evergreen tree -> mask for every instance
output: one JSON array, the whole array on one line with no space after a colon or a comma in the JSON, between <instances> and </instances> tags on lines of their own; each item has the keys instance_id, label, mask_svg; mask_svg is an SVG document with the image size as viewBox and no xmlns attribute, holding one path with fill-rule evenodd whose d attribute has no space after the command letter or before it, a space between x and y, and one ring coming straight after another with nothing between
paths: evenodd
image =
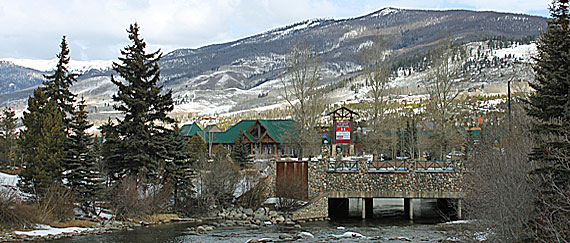
<instances>
[{"instance_id":1,"label":"evergreen tree","mask_svg":"<svg viewBox=\"0 0 570 243\"><path fill-rule=\"evenodd\" d=\"M43 84L48 97L56 102L58 108L62 114L66 128L69 129L69 124L71 120L67 117L68 113L70 116L74 111L73 103L75 102L75 96L69 89L79 75L71 72L66 68L70 60L69 55L69 51L65 36L63 36L60 46L62 51L57 55L58 61L55 71L52 75L43 75L46 80Z\"/></svg>"},{"instance_id":2,"label":"evergreen tree","mask_svg":"<svg viewBox=\"0 0 570 243\"><path fill-rule=\"evenodd\" d=\"M115 126L113 124L112 120L109 118L108 122L100 127L103 139L103 143L101 146L101 154L103 167L103 171L107 174L111 181L116 181L122 177L122 175L126 174L126 168L123 167L121 163L122 161L121 155L122 151L122 145L121 140Z\"/></svg>"},{"instance_id":3,"label":"evergreen tree","mask_svg":"<svg viewBox=\"0 0 570 243\"><path fill-rule=\"evenodd\" d=\"M184 137L180 136L180 128L176 124L170 137L168 137L169 141L167 149L168 156L166 169L167 175L173 186L174 201L176 209L183 209L185 204L183 202L190 197L193 191L191 162L188 159L188 144Z\"/></svg>"},{"instance_id":4,"label":"evergreen tree","mask_svg":"<svg viewBox=\"0 0 570 243\"><path fill-rule=\"evenodd\" d=\"M547 242L563 242L570 239L570 150L570 82L570 36L568 12L569 0L554 0L550 8L552 18L548 22L546 32L541 35L537 46L538 54L534 68L536 82L530 85L537 91L529 97L529 102L528 114L536 119L533 131L537 139L537 144L530 156L531 160L535 163L537 168L533 173L538 182L539 192L536 201L536 214L531 222L531 235L536 241Z\"/></svg>"},{"instance_id":5,"label":"evergreen tree","mask_svg":"<svg viewBox=\"0 0 570 243\"><path fill-rule=\"evenodd\" d=\"M198 164L206 161L207 155L207 147L203 140L197 135L196 135L192 137L191 137L188 143L188 159L190 163L194 164Z\"/></svg>"},{"instance_id":6,"label":"evergreen tree","mask_svg":"<svg viewBox=\"0 0 570 243\"><path fill-rule=\"evenodd\" d=\"M16 127L16 119L14 110L6 107L1 114L2 116L0 120L0 158L0 167L6 166L14 168L16 162L17 146L17 139L18 133Z\"/></svg>"},{"instance_id":7,"label":"evergreen tree","mask_svg":"<svg viewBox=\"0 0 570 243\"><path fill-rule=\"evenodd\" d=\"M244 135L240 135L237 139L233 146L231 153L231 158L232 156L233 161L241 166L243 166L249 161L250 147L245 138Z\"/></svg>"},{"instance_id":8,"label":"evergreen tree","mask_svg":"<svg viewBox=\"0 0 570 243\"><path fill-rule=\"evenodd\" d=\"M126 174L134 175L142 173L142 176L157 175L159 166L165 155L160 153L160 147L164 147L164 139L159 138L170 134L158 123L168 123L173 121L165 115L173 109L172 91L161 94L162 86L158 86L160 75L158 63L162 55L159 50L152 53L145 53L146 43L139 37L139 27L136 23L127 30L132 44L120 51L123 56L119 58L121 63L113 63L113 70L118 73L121 79L116 79L113 75L111 81L118 86L118 93L112 97L119 104L113 105L115 109L122 112L125 116L116 127L118 134L122 140L120 154L120 166L124 168Z\"/></svg>"},{"instance_id":9,"label":"evergreen tree","mask_svg":"<svg viewBox=\"0 0 570 243\"><path fill-rule=\"evenodd\" d=\"M88 134L87 130L94 126L88 122L85 102L82 98L77 110L73 115L70 125L71 132L65 144L66 154L64 161L65 176L68 185L76 195L80 202L84 210L88 210L93 211L94 207L93 203L102 188L104 179L101 174L97 166L95 157L92 150L94 140L92 136Z\"/></svg>"},{"instance_id":10,"label":"evergreen tree","mask_svg":"<svg viewBox=\"0 0 570 243\"><path fill-rule=\"evenodd\" d=\"M35 89L33 96L28 99L28 112L24 112L23 123L26 128L20 134L19 145L22 151L25 165L20 174L20 186L24 191L35 194L40 197L54 183L61 183L61 175L62 169L61 162L64 156L64 148L65 137L64 126L61 113L58 109L54 100L50 101L45 93L42 87Z\"/></svg>"}]
</instances>

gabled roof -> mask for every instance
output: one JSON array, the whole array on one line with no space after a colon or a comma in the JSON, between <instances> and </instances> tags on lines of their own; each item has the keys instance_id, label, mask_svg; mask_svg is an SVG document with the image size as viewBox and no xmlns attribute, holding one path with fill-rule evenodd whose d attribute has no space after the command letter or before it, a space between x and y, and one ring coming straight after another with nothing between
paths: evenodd
<instances>
[{"instance_id":1,"label":"gabled roof","mask_svg":"<svg viewBox=\"0 0 570 243\"><path fill-rule=\"evenodd\" d=\"M209 131L216 132L221 132L221 128L220 130L219 127L215 124L210 124L212 125L207 125L204 129L205 132L211 132Z\"/></svg>"},{"instance_id":2,"label":"gabled roof","mask_svg":"<svg viewBox=\"0 0 570 243\"><path fill-rule=\"evenodd\" d=\"M197 132L199 136L202 136L202 131L203 131L195 122L191 124L186 124L181 127L180 130L180 134L185 137L193 137Z\"/></svg>"},{"instance_id":3,"label":"gabled roof","mask_svg":"<svg viewBox=\"0 0 570 243\"><path fill-rule=\"evenodd\" d=\"M294 127L295 121L293 120L258 120L262 126L264 126L266 130L266 133L272 137L277 143L286 143L288 138L292 135L289 134L296 128Z\"/></svg>"},{"instance_id":4,"label":"gabled roof","mask_svg":"<svg viewBox=\"0 0 570 243\"><path fill-rule=\"evenodd\" d=\"M215 144L232 144L243 133L251 142L256 143L265 136L269 136L278 143L287 143L287 139L291 132L294 131L295 120L243 120L228 128L222 132L213 132L208 134L205 140L203 131L207 131L213 128L214 125L208 126L203 130L195 123L184 125L181 129L182 136L187 137L191 137L197 134L197 135L201 137L206 141L206 139L211 139L211 142ZM257 123L258 121L266 130L264 134L259 138L256 138L251 134L247 132L251 127Z\"/></svg>"},{"instance_id":5,"label":"gabled roof","mask_svg":"<svg viewBox=\"0 0 570 243\"><path fill-rule=\"evenodd\" d=\"M245 132L247 136L247 134L245 131L254 124L256 120L243 120L230 127L223 132L215 133L213 133L213 139L212 143L217 143L215 144L221 143L225 144L232 143L236 140L241 133L241 131ZM247 137L251 139L252 139L251 135ZM255 139L251 141L255 142Z\"/></svg>"}]
</instances>

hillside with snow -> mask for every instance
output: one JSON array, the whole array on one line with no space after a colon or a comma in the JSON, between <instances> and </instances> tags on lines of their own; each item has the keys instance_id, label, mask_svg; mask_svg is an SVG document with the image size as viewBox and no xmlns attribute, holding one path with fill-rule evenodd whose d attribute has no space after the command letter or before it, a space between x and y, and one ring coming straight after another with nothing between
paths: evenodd
<instances>
[{"instance_id":1,"label":"hillside with snow","mask_svg":"<svg viewBox=\"0 0 570 243\"><path fill-rule=\"evenodd\" d=\"M454 41L470 48L472 57L468 65L469 77L463 88L468 89L506 82L505 76L524 70L535 47L531 42L546 28L546 18L519 14L457 10L438 11L386 8L364 16L344 19L313 19L278 28L252 36L226 43L205 46L197 49L179 49L165 54L159 64L161 68L161 83L165 90L172 90L176 113L189 113L211 114L246 110L265 109L283 103L281 87L286 71L287 55L296 43L307 42L319 55L323 85L329 88L326 95L330 102L348 102L366 99L367 90L361 77L360 57L362 52L375 41L378 33L384 35L394 53L397 70L393 87L400 87L408 92L417 92L427 66L426 59L430 52L440 39L450 35L454 37ZM71 91L86 98L91 119L98 120L117 115L113 108L112 96L117 88L109 81L113 71L109 69L113 61L92 61L84 62L71 60L70 70L83 74L73 86ZM34 60L2 59L0 63L0 106L10 105L20 110L25 109L26 99L55 65L55 60ZM506 63L515 63L511 67Z\"/></svg>"}]
</instances>

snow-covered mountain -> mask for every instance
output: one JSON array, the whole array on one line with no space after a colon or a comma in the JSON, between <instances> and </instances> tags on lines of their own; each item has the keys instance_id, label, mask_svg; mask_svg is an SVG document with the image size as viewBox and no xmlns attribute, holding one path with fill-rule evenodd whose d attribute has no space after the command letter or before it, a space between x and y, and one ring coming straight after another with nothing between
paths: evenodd
<instances>
[{"instance_id":1,"label":"snow-covered mountain","mask_svg":"<svg viewBox=\"0 0 570 243\"><path fill-rule=\"evenodd\" d=\"M522 53L521 47L533 40L546 29L546 18L519 14L457 10L445 11L411 10L386 8L364 16L346 19L315 19L304 21L231 42L206 46L196 49L179 49L165 54L160 63L163 87L172 90L176 105L175 111L208 113L239 110L271 105L282 102L279 89L283 75L286 71L286 56L296 43L307 42L319 55L325 84L356 85L345 81L356 79L360 73L360 54L364 47L372 44L378 33L385 36L396 56L395 61L401 75L397 80L403 85L415 85L421 74L423 63L431 48L441 39L449 35L457 42L482 46L489 56L505 58L512 52ZM55 64L41 62L9 60L0 62L0 84L3 89L0 93L0 104L21 105L46 70ZM112 71L104 69L112 62L110 60L72 64L71 69L81 70L84 74L71 89L87 99L94 114L110 114L114 112L110 106L112 94L117 90L110 82ZM501 65L495 58L490 60L474 62L473 66L483 69ZM492 76L478 76L473 83L492 82ZM11 74L11 81L1 77L6 72ZM497 43L512 43L511 47L497 46ZM12 81L17 88L5 89ZM519 57L514 54L508 57L513 59ZM21 85L13 80L24 80Z\"/></svg>"},{"instance_id":2,"label":"snow-covered mountain","mask_svg":"<svg viewBox=\"0 0 570 243\"><path fill-rule=\"evenodd\" d=\"M56 58L48 60L22 59L10 58L1 58L0 62L9 62L15 65L40 71L45 72L53 71L57 65L58 59ZM93 69L98 70L105 70L111 68L113 60L102 60L82 61L70 60L68 67L69 71L73 72L82 73L86 72Z\"/></svg>"}]
</instances>

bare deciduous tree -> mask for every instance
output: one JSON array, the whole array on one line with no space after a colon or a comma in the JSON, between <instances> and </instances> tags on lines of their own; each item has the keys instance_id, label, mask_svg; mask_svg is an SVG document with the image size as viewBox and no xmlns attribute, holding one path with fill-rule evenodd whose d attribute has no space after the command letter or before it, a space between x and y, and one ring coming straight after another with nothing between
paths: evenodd
<instances>
[{"instance_id":1,"label":"bare deciduous tree","mask_svg":"<svg viewBox=\"0 0 570 243\"><path fill-rule=\"evenodd\" d=\"M437 157L444 158L444 153L454 145L461 144L460 136L457 136L452 127L452 122L453 115L457 107L455 101L459 94L459 89L461 70L461 50L453 45L449 37L441 41L441 46L436 50L432 56L432 64L431 68L428 72L427 78L421 81L424 87L429 96L427 103L426 111L428 115L435 123L434 131L430 139L430 144L434 146L433 151Z\"/></svg>"},{"instance_id":2,"label":"bare deciduous tree","mask_svg":"<svg viewBox=\"0 0 570 243\"><path fill-rule=\"evenodd\" d=\"M298 126L297 133L290 138L289 142L296 145L300 150L301 156L309 155L318 152L319 142L316 136L315 136L319 118L324 108L324 98L320 88L322 81L320 74L320 64L316 53L310 49L309 44L305 42L304 44L298 44L294 46L287 60L288 72L281 80L283 87L283 97L292 108L294 117Z\"/></svg>"},{"instance_id":3,"label":"bare deciduous tree","mask_svg":"<svg viewBox=\"0 0 570 243\"><path fill-rule=\"evenodd\" d=\"M393 65L391 55L388 47L387 42L383 36L378 35L372 45L362 51L361 56L362 67L366 84L370 89L369 94L372 99L368 110L370 122L369 123L371 130L365 138L367 146L374 154L378 155L390 142L390 133L385 130L385 124L384 119L387 102L386 96L389 95L388 91L390 83L392 80L391 74Z\"/></svg>"},{"instance_id":4,"label":"bare deciduous tree","mask_svg":"<svg viewBox=\"0 0 570 243\"><path fill-rule=\"evenodd\" d=\"M533 203L536 193L536 187L529 177L529 173L534 168L527 158L535 143L530 133L529 118L522 112L517 112L514 117L516 122L509 133L505 133L510 125L506 123L486 129L486 133L481 143L471 154L465 164L467 172L464 176L467 194L464 211L468 218L475 219L471 225L475 231L491 231L487 239L494 242L519 242L524 240L524 232L527 228L533 209ZM503 115L503 120L507 120L507 114Z\"/></svg>"}]
</instances>

